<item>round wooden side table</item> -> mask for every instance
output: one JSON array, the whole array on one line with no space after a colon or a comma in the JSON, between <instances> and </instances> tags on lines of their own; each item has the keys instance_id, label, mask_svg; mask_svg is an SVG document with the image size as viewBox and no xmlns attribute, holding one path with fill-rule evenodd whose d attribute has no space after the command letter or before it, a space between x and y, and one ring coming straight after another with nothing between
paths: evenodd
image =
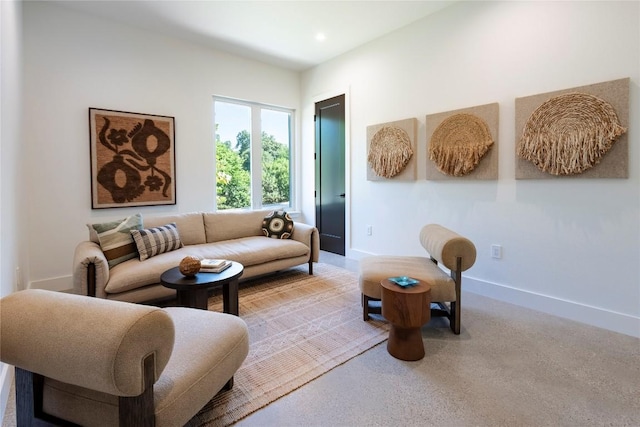
<instances>
[{"instance_id":1,"label":"round wooden side table","mask_svg":"<svg viewBox=\"0 0 640 427\"><path fill-rule=\"evenodd\" d=\"M420 281L415 285L404 287L384 278L381 282L382 290L382 315L389 321L391 325L387 347L388 352L399 360L414 361L422 359L425 354L421 331L421 327L429 321L431 316L430 306L431 302L431 288L427 283Z\"/></svg>"}]
</instances>

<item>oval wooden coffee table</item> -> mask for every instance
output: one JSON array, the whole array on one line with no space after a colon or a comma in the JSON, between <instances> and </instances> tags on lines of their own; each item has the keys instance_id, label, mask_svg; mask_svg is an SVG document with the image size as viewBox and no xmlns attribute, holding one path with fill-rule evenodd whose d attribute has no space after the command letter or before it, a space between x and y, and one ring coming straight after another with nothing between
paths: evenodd
<instances>
[{"instance_id":1,"label":"oval wooden coffee table","mask_svg":"<svg viewBox=\"0 0 640 427\"><path fill-rule=\"evenodd\" d=\"M382 290L382 315L389 321L391 325L387 347L388 352L399 360L414 361L422 359L425 354L421 331L421 327L430 320L431 288L427 283L420 281L415 285L404 287L384 278L381 282Z\"/></svg>"},{"instance_id":2,"label":"oval wooden coffee table","mask_svg":"<svg viewBox=\"0 0 640 427\"><path fill-rule=\"evenodd\" d=\"M230 314L239 315L238 291L238 279L242 276L244 269L243 265L232 260L232 266L219 273L200 272L190 278L185 276L179 271L179 267L172 268L164 272L161 276L161 284L166 287L176 289L177 293L178 304L183 306L207 310L208 308L208 291L213 288L218 286L222 286L223 294L223 311Z\"/></svg>"}]
</instances>

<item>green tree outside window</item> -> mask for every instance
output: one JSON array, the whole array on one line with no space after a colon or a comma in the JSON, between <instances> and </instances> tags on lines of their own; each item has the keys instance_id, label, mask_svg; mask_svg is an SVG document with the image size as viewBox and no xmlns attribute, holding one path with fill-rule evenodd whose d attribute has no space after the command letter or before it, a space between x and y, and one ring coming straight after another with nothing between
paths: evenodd
<instances>
[{"instance_id":1,"label":"green tree outside window","mask_svg":"<svg viewBox=\"0 0 640 427\"><path fill-rule=\"evenodd\" d=\"M229 141L222 142L217 134L216 139L216 158L217 172L216 177L218 209L244 208L251 206L250 190L251 186L250 159L250 134L246 129L237 134L235 146ZM290 151L288 145L278 142L273 135L269 135L263 131L261 135L262 143L262 181L263 201L264 205L284 203L290 201L289 164L289 157Z\"/></svg>"}]
</instances>

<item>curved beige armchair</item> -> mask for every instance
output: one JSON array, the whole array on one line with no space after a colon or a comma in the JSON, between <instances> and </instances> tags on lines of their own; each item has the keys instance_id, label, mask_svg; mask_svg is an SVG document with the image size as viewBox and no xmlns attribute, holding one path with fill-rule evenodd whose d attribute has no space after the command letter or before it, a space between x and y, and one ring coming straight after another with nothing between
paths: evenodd
<instances>
[{"instance_id":1,"label":"curved beige armchair","mask_svg":"<svg viewBox=\"0 0 640 427\"><path fill-rule=\"evenodd\" d=\"M220 389L232 387L234 374L248 354L248 331L244 320L232 315L187 308L160 308L41 290L27 290L8 295L0 300L0 361L16 366L16 413L18 425L36 425L33 420L40 419L58 424L63 420L85 426L131 425L140 426L184 426Z\"/></svg>"},{"instance_id":2,"label":"curved beige armchair","mask_svg":"<svg viewBox=\"0 0 640 427\"><path fill-rule=\"evenodd\" d=\"M461 294L462 272L473 266L476 260L476 247L470 240L438 224L428 224L422 227L419 236L420 243L427 252L430 257L412 256L372 256L362 259L360 263L359 286L362 293L363 319L367 322L370 313L380 313L380 307L374 304L381 299L381 279L397 276L407 276L424 281L430 285L432 305L431 316L448 317L451 330L456 334L460 334L461 320Z\"/></svg>"}]
</instances>

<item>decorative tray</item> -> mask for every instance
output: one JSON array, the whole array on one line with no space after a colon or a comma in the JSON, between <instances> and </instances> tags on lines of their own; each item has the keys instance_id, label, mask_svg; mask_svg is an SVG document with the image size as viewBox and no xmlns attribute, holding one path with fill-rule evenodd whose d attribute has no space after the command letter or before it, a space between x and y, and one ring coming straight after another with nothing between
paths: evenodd
<instances>
[{"instance_id":1,"label":"decorative tray","mask_svg":"<svg viewBox=\"0 0 640 427\"><path fill-rule=\"evenodd\" d=\"M401 276L397 277L394 277L387 279L394 283L402 287L407 287L412 286L418 283L419 281L410 277L406 276Z\"/></svg>"}]
</instances>

